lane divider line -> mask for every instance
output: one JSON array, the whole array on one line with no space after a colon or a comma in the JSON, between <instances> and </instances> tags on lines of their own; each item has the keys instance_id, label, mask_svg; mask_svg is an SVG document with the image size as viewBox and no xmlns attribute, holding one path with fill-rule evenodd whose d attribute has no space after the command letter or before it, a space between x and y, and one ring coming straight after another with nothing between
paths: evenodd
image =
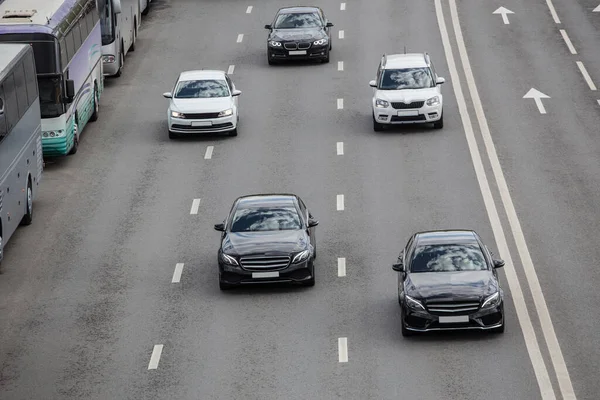
<instances>
[{"instance_id":1,"label":"lane divider line","mask_svg":"<svg viewBox=\"0 0 600 400\"><path fill-rule=\"evenodd\" d=\"M181 278L182 272L184 265L184 263L177 263L175 267L175 268L172 279L172 283L179 283Z\"/></svg>"},{"instance_id":2,"label":"lane divider line","mask_svg":"<svg viewBox=\"0 0 600 400\"><path fill-rule=\"evenodd\" d=\"M211 159L213 154L214 146L207 146L207 148L205 154L204 159Z\"/></svg>"},{"instance_id":3,"label":"lane divider line","mask_svg":"<svg viewBox=\"0 0 600 400\"><path fill-rule=\"evenodd\" d=\"M200 204L201 200L200 198L196 198L198 199L193 199L193 200L190 212L191 215L195 215L198 214Z\"/></svg>"},{"instance_id":4,"label":"lane divider line","mask_svg":"<svg viewBox=\"0 0 600 400\"><path fill-rule=\"evenodd\" d=\"M344 209L344 195L342 194L338 194L337 197L336 201L337 205L337 210L339 211L343 211Z\"/></svg>"},{"instance_id":5,"label":"lane divider line","mask_svg":"<svg viewBox=\"0 0 600 400\"><path fill-rule=\"evenodd\" d=\"M347 338L345 337L341 337L339 338L338 339L338 348L339 362L342 363L348 362L348 355Z\"/></svg>"},{"instance_id":6,"label":"lane divider line","mask_svg":"<svg viewBox=\"0 0 600 400\"><path fill-rule=\"evenodd\" d=\"M246 12L248 14L250 14L252 12L253 6L248 6Z\"/></svg>"},{"instance_id":7,"label":"lane divider line","mask_svg":"<svg viewBox=\"0 0 600 400\"><path fill-rule=\"evenodd\" d=\"M235 69L235 65L229 65L227 73L229 75L233 74Z\"/></svg>"},{"instance_id":8,"label":"lane divider line","mask_svg":"<svg viewBox=\"0 0 600 400\"><path fill-rule=\"evenodd\" d=\"M580 71L589 87L591 91L596 91L597 89L589 74L586 69L582 61L577 61L576 63Z\"/></svg>"},{"instance_id":9,"label":"lane divider line","mask_svg":"<svg viewBox=\"0 0 600 400\"><path fill-rule=\"evenodd\" d=\"M344 31L345 30L340 30L339 33L339 39L344 39L345 36Z\"/></svg>"},{"instance_id":10,"label":"lane divider line","mask_svg":"<svg viewBox=\"0 0 600 400\"><path fill-rule=\"evenodd\" d=\"M336 146L337 150L337 155L344 155L344 143L342 142L337 142Z\"/></svg>"},{"instance_id":11,"label":"lane divider line","mask_svg":"<svg viewBox=\"0 0 600 400\"><path fill-rule=\"evenodd\" d=\"M555 23L557 24L561 24L561 22L558 16L554 6L552 2L552 0L546 0L546 2Z\"/></svg>"},{"instance_id":12,"label":"lane divider line","mask_svg":"<svg viewBox=\"0 0 600 400\"><path fill-rule=\"evenodd\" d=\"M346 275L346 259L344 258L338 258L338 277L345 277Z\"/></svg>"},{"instance_id":13,"label":"lane divider line","mask_svg":"<svg viewBox=\"0 0 600 400\"><path fill-rule=\"evenodd\" d=\"M568 35L564 29L560 29L561 36L562 36L569 50L573 55L577 54L577 52L574 47Z\"/></svg>"},{"instance_id":14,"label":"lane divider line","mask_svg":"<svg viewBox=\"0 0 600 400\"><path fill-rule=\"evenodd\" d=\"M346 10L346 3L344 2L343 1L340 5L340 10L342 11Z\"/></svg>"},{"instance_id":15,"label":"lane divider line","mask_svg":"<svg viewBox=\"0 0 600 400\"><path fill-rule=\"evenodd\" d=\"M344 62L342 61L338 61L338 71L343 71L344 69Z\"/></svg>"},{"instance_id":16,"label":"lane divider line","mask_svg":"<svg viewBox=\"0 0 600 400\"><path fill-rule=\"evenodd\" d=\"M148 370L155 369L159 368L158 367L163 348L163 344L159 344L154 346L150 361L148 366Z\"/></svg>"},{"instance_id":17,"label":"lane divider line","mask_svg":"<svg viewBox=\"0 0 600 400\"><path fill-rule=\"evenodd\" d=\"M243 40L244 34L238 34L237 41L237 43L241 43Z\"/></svg>"},{"instance_id":18,"label":"lane divider line","mask_svg":"<svg viewBox=\"0 0 600 400\"><path fill-rule=\"evenodd\" d=\"M339 98L341 99L337 99L337 109L343 109L344 105L343 102L343 98Z\"/></svg>"}]
</instances>

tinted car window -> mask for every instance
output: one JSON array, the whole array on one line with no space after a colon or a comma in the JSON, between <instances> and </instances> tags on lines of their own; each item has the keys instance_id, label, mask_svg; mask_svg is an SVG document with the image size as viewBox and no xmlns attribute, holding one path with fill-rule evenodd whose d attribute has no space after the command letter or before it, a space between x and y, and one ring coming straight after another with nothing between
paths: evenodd
<instances>
[{"instance_id":1,"label":"tinted car window","mask_svg":"<svg viewBox=\"0 0 600 400\"><path fill-rule=\"evenodd\" d=\"M293 13L289 14L279 14L274 25L274 29L282 29L305 28L318 27L322 26L321 19L317 13Z\"/></svg>"},{"instance_id":2,"label":"tinted car window","mask_svg":"<svg viewBox=\"0 0 600 400\"><path fill-rule=\"evenodd\" d=\"M296 230L301 229L301 223L296 208L292 205L287 206L238 208L236 211L232 220L231 232L268 231L287 230Z\"/></svg>"},{"instance_id":3,"label":"tinted car window","mask_svg":"<svg viewBox=\"0 0 600 400\"><path fill-rule=\"evenodd\" d=\"M394 69L385 70L380 85L380 89L385 90L416 89L434 87L433 78L429 68Z\"/></svg>"},{"instance_id":4,"label":"tinted car window","mask_svg":"<svg viewBox=\"0 0 600 400\"><path fill-rule=\"evenodd\" d=\"M413 258L410 267L410 271L414 273L425 272L446 272L469 271L479 271L488 269L482 252L478 245L432 245L420 246L415 249Z\"/></svg>"},{"instance_id":5,"label":"tinted car window","mask_svg":"<svg viewBox=\"0 0 600 400\"><path fill-rule=\"evenodd\" d=\"M227 82L224 80L193 80L189 81L180 81L176 89L175 98L210 98L225 97L229 96L229 92Z\"/></svg>"}]
</instances>

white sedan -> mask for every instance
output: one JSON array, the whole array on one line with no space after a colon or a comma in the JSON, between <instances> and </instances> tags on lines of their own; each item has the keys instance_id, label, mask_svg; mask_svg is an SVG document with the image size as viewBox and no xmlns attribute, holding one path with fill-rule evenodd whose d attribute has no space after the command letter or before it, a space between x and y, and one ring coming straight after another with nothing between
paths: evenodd
<instances>
[{"instance_id":1,"label":"white sedan","mask_svg":"<svg viewBox=\"0 0 600 400\"><path fill-rule=\"evenodd\" d=\"M183 71L179 76L172 92L163 93L164 98L171 99L167 113L169 136L172 139L182 134L210 133L227 132L232 136L236 136L239 119L238 110L238 96L242 93L235 86L229 77L224 71L214 70L198 70L194 71Z\"/></svg>"}]
</instances>

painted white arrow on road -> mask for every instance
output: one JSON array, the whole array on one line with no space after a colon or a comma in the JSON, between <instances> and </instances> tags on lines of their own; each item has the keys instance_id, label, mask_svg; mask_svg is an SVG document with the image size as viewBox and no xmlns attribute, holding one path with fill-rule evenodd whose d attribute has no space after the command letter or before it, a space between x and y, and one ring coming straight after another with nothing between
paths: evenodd
<instances>
[{"instance_id":1,"label":"painted white arrow on road","mask_svg":"<svg viewBox=\"0 0 600 400\"><path fill-rule=\"evenodd\" d=\"M504 7L501 7L499 8L492 13L495 14L501 14L504 24L510 24L507 14L513 14L515 13L509 10Z\"/></svg>"},{"instance_id":2,"label":"painted white arrow on road","mask_svg":"<svg viewBox=\"0 0 600 400\"><path fill-rule=\"evenodd\" d=\"M600 12L600 5L599 5L591 12Z\"/></svg>"},{"instance_id":3,"label":"painted white arrow on road","mask_svg":"<svg viewBox=\"0 0 600 400\"><path fill-rule=\"evenodd\" d=\"M541 114L546 114L546 111L544 107L541 99L551 98L547 95L533 88L532 88L522 97L525 98L533 98Z\"/></svg>"}]
</instances>

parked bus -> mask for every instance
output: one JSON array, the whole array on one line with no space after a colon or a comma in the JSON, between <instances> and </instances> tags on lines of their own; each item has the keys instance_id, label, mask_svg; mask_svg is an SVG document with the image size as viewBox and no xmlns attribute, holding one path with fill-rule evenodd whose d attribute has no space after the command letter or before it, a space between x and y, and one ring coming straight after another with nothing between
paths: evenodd
<instances>
[{"instance_id":1,"label":"parked bus","mask_svg":"<svg viewBox=\"0 0 600 400\"><path fill-rule=\"evenodd\" d=\"M105 76L113 76L118 77L122 74L125 58L129 51L134 51L137 38L139 23L141 19L139 0L98 0L98 4L101 22L103 66Z\"/></svg>"},{"instance_id":2,"label":"parked bus","mask_svg":"<svg viewBox=\"0 0 600 400\"><path fill-rule=\"evenodd\" d=\"M40 96L42 123L42 138L43 152L45 156L60 156L77 153L80 135L88 121L95 121L98 117L99 99L103 90L103 78L101 56L101 37L99 16L95 0L4 0L0 5L0 42L15 42L32 44L34 52Z\"/></svg>"},{"instance_id":3,"label":"parked bus","mask_svg":"<svg viewBox=\"0 0 600 400\"><path fill-rule=\"evenodd\" d=\"M27 44L0 44L0 263L3 257L3 248L17 228L19 224L28 225L32 223L33 215L33 201L36 196L38 187L42 177L43 163L41 129L41 113L33 48Z\"/></svg>"}]
</instances>

